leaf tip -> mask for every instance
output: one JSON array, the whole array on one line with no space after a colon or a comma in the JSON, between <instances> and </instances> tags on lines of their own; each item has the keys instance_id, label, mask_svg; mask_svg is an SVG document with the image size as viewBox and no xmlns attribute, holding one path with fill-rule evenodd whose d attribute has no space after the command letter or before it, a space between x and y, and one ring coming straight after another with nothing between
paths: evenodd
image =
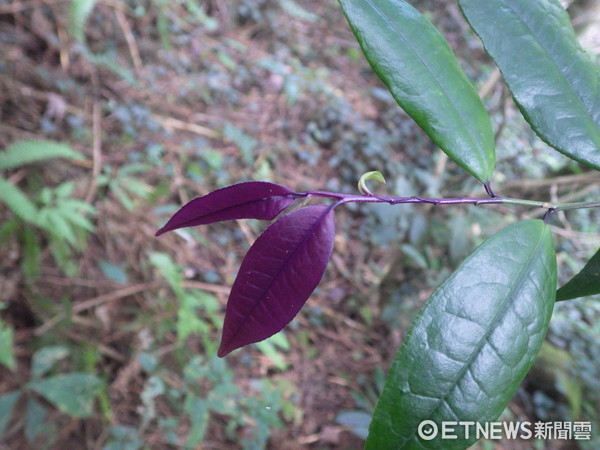
<instances>
[{"instance_id":1,"label":"leaf tip","mask_svg":"<svg viewBox=\"0 0 600 450\"><path fill-rule=\"evenodd\" d=\"M229 349L225 346L223 344L223 342L222 342L217 352L217 356L220 358L222 358L224 357L232 351L234 349Z\"/></svg>"}]
</instances>

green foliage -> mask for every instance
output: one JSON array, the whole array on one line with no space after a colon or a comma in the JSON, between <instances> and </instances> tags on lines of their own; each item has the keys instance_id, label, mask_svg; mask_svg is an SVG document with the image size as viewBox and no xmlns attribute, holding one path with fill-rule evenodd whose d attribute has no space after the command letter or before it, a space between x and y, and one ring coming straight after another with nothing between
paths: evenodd
<instances>
[{"instance_id":1,"label":"green foliage","mask_svg":"<svg viewBox=\"0 0 600 450\"><path fill-rule=\"evenodd\" d=\"M74 186L72 182L66 182L54 188L42 187L38 197L39 209L34 223L48 234L51 252L59 266L67 275L74 276L78 269L73 257L75 251L84 249L87 242L87 234L94 231L94 226L87 216L94 214L96 210L93 206L81 200L72 197ZM39 253L36 249L37 242L35 238L29 240L30 250L34 255ZM35 260L31 259L31 263L35 264ZM36 273L35 269L29 273Z\"/></svg>"},{"instance_id":2,"label":"green foliage","mask_svg":"<svg viewBox=\"0 0 600 450\"><path fill-rule=\"evenodd\" d=\"M114 72L132 85L136 83L135 77L128 68L123 67L116 62L114 56L108 53L102 54L96 54L91 52L87 45L85 34L87 22L97 3L97 0L72 0L69 13L69 33L73 36L80 46L80 50L82 55L93 64L104 67Z\"/></svg>"},{"instance_id":3,"label":"green foliage","mask_svg":"<svg viewBox=\"0 0 600 450\"><path fill-rule=\"evenodd\" d=\"M272 386L267 383L257 382L252 395L243 395L235 384L233 371L228 368L225 361L216 357L213 349L211 356L194 355L188 359L182 369L183 383L176 387L167 387L170 372L164 364L158 364L158 359L151 353L140 354L140 362L149 376L142 393L143 408L141 411L143 423L147 424L152 420L157 420L171 444L181 446L184 441L185 448L192 448L203 442L212 414L228 417L226 432L227 438L242 445L243 449L264 448L270 433L270 427L281 427L282 423L279 414L294 405L283 397L284 386ZM166 396L175 412L173 420L160 417L156 409L157 396ZM187 421L189 426L187 435L182 438L170 430L179 425L181 420ZM238 437L237 430L241 427L247 428L250 424L252 430L243 441ZM134 429L121 438L136 443L141 442ZM109 443L108 448L118 443L116 438Z\"/></svg>"},{"instance_id":4,"label":"green foliage","mask_svg":"<svg viewBox=\"0 0 600 450\"><path fill-rule=\"evenodd\" d=\"M130 57L111 4L96 8L97 0L72 0L67 26L76 43L70 49L54 35L49 49L71 52L72 75L79 72L77 52L99 69L106 67L128 81L144 84L144 97L153 101L153 86L164 86L165 105L153 103L141 112L125 98L101 98L104 155L101 174L97 177L99 211L111 216L115 198L120 203L123 223L129 227L141 212L151 226L160 203L163 213L174 206L172 179L185 191L192 181L205 189L250 176L267 179L291 154L302 170L325 169L332 186L352 189L359 174L376 167L386 174L389 190L399 194L436 193L441 186L470 191L475 183L451 163L443 174L432 174L427 141L394 105L394 98L365 78L352 85L371 94L365 103L378 109L377 118L363 114L332 79L337 70L360 68L360 52L335 36L323 53L290 27L282 27L276 11L307 22L331 23L320 14L336 8L326 2L315 11L297 0L276 2L234 0L216 13L210 2L157 0L130 3L126 10L145 68L135 75L121 63ZM266 449L273 427L290 426L303 415L294 399L298 388L275 377L238 381L241 372L257 369L244 355L232 364L214 358L215 329L221 326L221 306L213 294L185 286L184 269L165 253L140 251L141 258L150 261L153 282L164 280L168 286L138 294L145 302L123 298L107 320L119 333L102 333L115 341L96 341L68 349L64 344L65 330L82 337L78 327L95 325L105 311L99 309L88 315L70 314L80 295L98 295L125 287L111 285L142 282L135 266L119 259L124 237L107 222L94 230L91 218L96 210L73 197L81 184L56 182L51 172L52 187L40 182L41 177L34 169L17 185L3 172L55 158L82 159L67 144L25 140L0 153L0 199L14 215L0 227L0 244L14 237L20 248L20 264L29 284L40 271L40 258L50 251L65 273L75 275L87 237L93 230L110 254L93 255L91 267L100 267L101 290L78 285L76 294L56 285L57 297L28 296L27 301L56 313L63 311L70 319L28 344L38 348L31 361L31 379L16 390L0 395L0 442L5 431L22 430L30 448L52 448L59 433L56 406L75 418L88 414L95 398L99 399L93 428L102 421L106 449L144 449L158 435L162 446L187 449L203 444L217 427L227 444ZM440 212L433 218L414 207L394 208L372 205L352 210L362 221L345 221L344 237L400 250L403 256L402 285L395 288L394 300L384 301L382 317L362 295L348 300L340 314L358 309L369 326L381 319L403 331L423 292L442 281L472 248L473 220L486 232L498 217L481 208L460 217ZM425 48L423 59L398 57L394 64L415 69L419 80L438 76L436 89L425 88L429 98L441 93L440 107L425 111L447 126L443 133L483 131L480 149L451 147L449 137L433 139L480 181L488 181L494 165L488 120L447 45L427 21L415 15L416 39L402 26L401 36ZM579 309L559 309L552 342L560 352L542 350L540 358L557 369L559 390L567 396L571 418L597 416L598 371L597 310L583 306ZM548 157L537 166L539 143L525 150L526 132L499 143L499 163L515 172L496 173L494 179L555 176L547 167L568 173L577 167ZM196 116L184 117L187 106L201 114L206 106L219 114L221 102L235 106L236 114L216 121L229 147L224 152L217 140L189 139L180 145L186 131L171 133L152 121L150 113L167 114L161 107L192 123ZM271 78L283 80L281 92L267 98L279 98L293 110L282 115L280 127L291 134L289 142L263 141L262 130L241 120L252 115L242 93L270 90ZM138 358L142 371L129 398L139 415L126 424L112 417L102 374L129 367L113 359L115 349L124 358ZM357 410L338 413L335 421L365 438L370 416L383 387L384 371L376 367L374 380L360 374L355 398ZM291 343L300 340L297 332L278 335L256 346L277 371L298 369L285 357ZM188 245L222 245L229 264L245 241L236 230L205 236L192 230L185 238ZM88 110L68 93L89 94L88 66L77 79L70 74L45 80L73 106ZM0 363L11 369L15 365L11 325L0 325ZM592 84L594 67L578 62L566 77L582 86ZM91 138L84 119L67 110L66 121L81 144ZM537 393L535 399L536 415L551 420L557 404ZM220 272L204 269L205 260L195 269L206 282L228 284ZM459 114L446 108L453 101L471 104L472 114L461 126ZM68 392L66 402L52 390L67 391L65 383L74 380L82 390L83 404ZM261 44L271 34L277 37L254 63L250 41ZM389 86L396 82L395 71L373 61L369 60ZM569 126L593 137L598 127L584 118ZM227 33L224 27L240 25L252 32L248 41ZM549 119L546 141L559 132L572 136L557 120ZM113 29L119 37L99 42L85 39ZM101 86L112 91L110 72L97 70ZM540 134L544 124L536 112L524 112ZM390 62L404 51L394 32ZM350 2L365 10L391 2L372 1ZM547 14L557 18L562 30L570 29L563 12ZM309 319L320 328L327 325L328 319L316 313ZM442 135L434 125L415 117L430 134ZM322 56L332 58L334 69L318 67ZM365 259L369 274L379 277L378 266ZM586 58L570 39L568 46L582 62ZM87 280L90 273L63 281L75 284ZM583 231L596 233L592 214ZM538 70L537 66L521 62L518 71ZM589 101L599 98L592 89L583 88ZM428 59L442 53L449 65ZM512 114L506 127L521 126ZM510 73L493 54L507 80ZM462 66L470 78L474 76L468 62ZM130 348L118 346L132 335ZM390 156L390 149L403 148L403 153ZM545 0L531 7L554 5ZM561 111L571 111L572 104L563 104ZM510 35L499 41L513 45ZM130 116L121 115L119 108L128 109ZM317 346L306 351L317 357ZM139 337L143 351L134 349ZM556 112L551 104L542 113ZM360 284L355 272L347 275ZM574 268L580 256L572 255ZM388 32L385 26L370 29ZM163 148L154 152L148 144ZM445 78L447 68L455 75ZM101 350L103 365L97 367Z\"/></svg>"},{"instance_id":5,"label":"green foliage","mask_svg":"<svg viewBox=\"0 0 600 450\"><path fill-rule=\"evenodd\" d=\"M182 281L181 268L174 263L170 256L164 253L154 252L149 255L150 262L166 280L178 300L175 328L177 335L177 344L182 345L187 338L193 335L200 337L207 350L216 349L211 333L215 326L220 326L222 320L219 310L219 304L214 296L198 289L186 289L182 287ZM258 344L257 348L280 370L286 370L288 365L279 350L289 350L289 343L283 334L273 337L269 340Z\"/></svg>"},{"instance_id":6,"label":"green foliage","mask_svg":"<svg viewBox=\"0 0 600 450\"><path fill-rule=\"evenodd\" d=\"M33 280L38 276L40 259L42 249L38 230L32 227L25 227L20 232L20 236L19 236L23 246L23 259L21 263L21 268L27 279ZM13 221L14 225L18 225L17 221Z\"/></svg>"},{"instance_id":7,"label":"green foliage","mask_svg":"<svg viewBox=\"0 0 600 450\"><path fill-rule=\"evenodd\" d=\"M69 354L69 350L63 346L48 346L40 349L33 356L31 366L31 377L33 380L37 380L45 375L54 367L56 363L66 358Z\"/></svg>"},{"instance_id":8,"label":"green foliage","mask_svg":"<svg viewBox=\"0 0 600 450\"><path fill-rule=\"evenodd\" d=\"M108 262L104 260L100 260L99 264L102 271L105 276L109 279L117 283L125 285L128 284L128 277L126 271L119 265L113 264Z\"/></svg>"},{"instance_id":9,"label":"green foliage","mask_svg":"<svg viewBox=\"0 0 600 450\"><path fill-rule=\"evenodd\" d=\"M279 2L282 9L291 16L304 20L311 22L319 22L319 16L303 8L296 2L292 0L280 0Z\"/></svg>"},{"instance_id":10,"label":"green foliage","mask_svg":"<svg viewBox=\"0 0 600 450\"><path fill-rule=\"evenodd\" d=\"M488 240L433 294L415 321L389 372L386 384L374 414L367 443L368 448L418 448L425 444L417 434L417 426L424 420L460 420L483 422L497 419L532 364L545 336L555 299L556 262L548 228L541 221L511 225ZM543 140L560 152L584 164L600 170L600 120L599 71L579 45L567 14L557 0L529 2L510 0L484 2L468 0L458 0L463 12L500 69L524 117ZM495 158L493 135L487 114L476 92L462 72L444 38L422 15L403 0L364 1L340 0L342 9L368 61L399 104L451 158L489 188ZM597 254L559 294L562 299L598 293ZM464 448L477 438L464 436L456 441L442 443L440 436L426 444L433 447ZM412 245L403 244L403 251L423 270L429 263ZM465 244L459 242L450 248L452 259L458 258ZM566 388L572 399L576 396L572 388Z\"/></svg>"},{"instance_id":11,"label":"green foliage","mask_svg":"<svg viewBox=\"0 0 600 450\"><path fill-rule=\"evenodd\" d=\"M585 296L595 295L600 293L600 250L598 250L594 256L589 260L582 270L557 291L557 301L567 300Z\"/></svg>"},{"instance_id":12,"label":"green foliage","mask_svg":"<svg viewBox=\"0 0 600 450\"><path fill-rule=\"evenodd\" d=\"M26 439L28 443L36 443L38 437L46 435L51 435L54 430L52 425L46 421L48 412L46 408L39 401L32 397L28 397L25 412L25 420L24 431Z\"/></svg>"},{"instance_id":13,"label":"green foliage","mask_svg":"<svg viewBox=\"0 0 600 450\"><path fill-rule=\"evenodd\" d=\"M33 381L29 383L29 388L40 394L62 411L74 417L82 418L91 416L93 412L94 402L103 385L102 381L94 375L82 373L69 373L71 374L59 375L37 381Z\"/></svg>"},{"instance_id":14,"label":"green foliage","mask_svg":"<svg viewBox=\"0 0 600 450\"><path fill-rule=\"evenodd\" d=\"M148 172L150 168L148 164L137 163L139 164L128 164L123 166L116 170L109 166L104 167L102 174L98 177L97 182L99 187L106 187L119 201L127 210L131 211L136 208L136 200L147 201L150 197L154 189L138 177Z\"/></svg>"},{"instance_id":15,"label":"green foliage","mask_svg":"<svg viewBox=\"0 0 600 450\"><path fill-rule=\"evenodd\" d=\"M279 333L270 338L256 344L257 348L267 357L278 370L284 371L288 369L289 363L281 352L277 351L280 349L284 351L289 350L290 345L284 333Z\"/></svg>"},{"instance_id":16,"label":"green foliage","mask_svg":"<svg viewBox=\"0 0 600 450\"><path fill-rule=\"evenodd\" d=\"M3 435L8 425L12 415L13 410L22 392L17 391L4 394L0 396L0 438Z\"/></svg>"},{"instance_id":17,"label":"green foliage","mask_svg":"<svg viewBox=\"0 0 600 450\"><path fill-rule=\"evenodd\" d=\"M7 204L10 209L21 219L30 223L35 223L36 219L36 207L24 193L12 183L0 177L0 200Z\"/></svg>"},{"instance_id":18,"label":"green foliage","mask_svg":"<svg viewBox=\"0 0 600 450\"><path fill-rule=\"evenodd\" d=\"M341 0L340 4L367 59L377 74L387 86L398 103L454 161L482 182L490 181L495 161L495 145L490 120L480 98L464 74L447 42L433 25L413 7L401 0L370 1L356 0Z\"/></svg>"},{"instance_id":19,"label":"green foliage","mask_svg":"<svg viewBox=\"0 0 600 450\"><path fill-rule=\"evenodd\" d=\"M600 73L597 67L579 44L568 15L558 0L543 0L527 2L519 0L493 0L484 2L477 0L458 0L463 12L472 27L481 38L486 50L498 65L511 92L525 118L540 137L552 147L583 164L600 170Z\"/></svg>"},{"instance_id":20,"label":"green foliage","mask_svg":"<svg viewBox=\"0 0 600 450\"><path fill-rule=\"evenodd\" d=\"M66 182L54 188L44 188L40 191L38 199L40 206L35 223L59 240L67 242L70 246L81 248L84 242L77 239L79 232L93 232L94 226L86 216L95 213L95 208L91 205L78 199L72 198L73 191L75 186L72 182Z\"/></svg>"},{"instance_id":21,"label":"green foliage","mask_svg":"<svg viewBox=\"0 0 600 450\"><path fill-rule=\"evenodd\" d=\"M0 319L0 365L3 365L9 369L13 371L16 367L16 362L14 357L13 342L13 334L14 332L12 328Z\"/></svg>"},{"instance_id":22,"label":"green foliage","mask_svg":"<svg viewBox=\"0 0 600 450\"><path fill-rule=\"evenodd\" d=\"M207 346L211 340L209 338L211 329L209 321L203 319L203 317L207 317L214 322L218 322L217 312L218 308L218 304L215 297L207 293L200 290L189 291L181 286L182 279L180 270L167 254L155 252L149 255L150 262L157 268L168 283L176 296L179 302L177 309L177 318L176 327L179 344L182 344L190 335L195 334L202 337Z\"/></svg>"},{"instance_id":23,"label":"green foliage","mask_svg":"<svg viewBox=\"0 0 600 450\"><path fill-rule=\"evenodd\" d=\"M75 159L82 159L82 155L64 144L48 141L27 140L16 142L10 145L2 152L0 152L0 171L18 168L31 163L42 162L47 160L61 157ZM37 224L38 219L36 206L21 190L0 175L0 201L4 201L18 217L27 222L33 224Z\"/></svg>"},{"instance_id":24,"label":"green foliage","mask_svg":"<svg viewBox=\"0 0 600 450\"><path fill-rule=\"evenodd\" d=\"M27 399L24 421L19 424L24 427L24 432L28 443L32 445L36 442L40 435L50 435L53 430L53 425L47 421L48 409L35 398L34 393L39 394L61 411L75 418L83 418L91 416L94 411L95 398L101 393L104 386L103 381L94 374L74 372L56 375L50 374L56 367L59 362L67 358L70 353L66 347L58 346L47 346L40 349L33 355L31 365L31 378L15 391L4 395L0 397L0 440L11 419L16 402L21 395L25 395Z\"/></svg>"},{"instance_id":25,"label":"green foliage","mask_svg":"<svg viewBox=\"0 0 600 450\"><path fill-rule=\"evenodd\" d=\"M94 207L73 197L75 186L73 182L66 182L54 187L40 187L33 179L29 186L33 193L27 193L0 175L0 197L9 207L15 215L3 226L7 232L3 240L14 234L23 246L22 270L28 279L36 278L39 270L39 260L41 253L42 239L47 238L50 245L50 249L56 260L65 271L72 273L78 269L72 257L74 250L84 248L87 235L95 229L88 217L96 211ZM72 373L44 378L57 362L67 357L69 353L63 346L44 347L34 354L32 361L31 381L12 394L3 396L1 436L12 415L13 400L23 394L28 395L23 424L25 437L32 446L40 436L51 433L53 426L47 422L47 409L31 395L35 390L63 411L75 417L85 417L92 414L94 400L103 383L97 376L80 373ZM30 140L10 144L0 155L0 170L11 170L57 158L82 159L82 155L67 145L55 142ZM0 362L12 369L16 367L12 354L12 328L0 326Z\"/></svg>"},{"instance_id":26,"label":"green foliage","mask_svg":"<svg viewBox=\"0 0 600 450\"><path fill-rule=\"evenodd\" d=\"M138 435L137 431L134 427L121 425L115 425L110 428L110 435L108 441L109 441L103 448L103 450L137 450L143 448L143 441Z\"/></svg>"},{"instance_id":27,"label":"green foliage","mask_svg":"<svg viewBox=\"0 0 600 450\"><path fill-rule=\"evenodd\" d=\"M243 159L247 165L252 163L252 151L257 147L258 143L254 138L246 133L242 130L229 123L224 125L223 133L225 138L230 140L237 145L241 152Z\"/></svg>"},{"instance_id":28,"label":"green foliage","mask_svg":"<svg viewBox=\"0 0 600 450\"><path fill-rule=\"evenodd\" d=\"M366 184L366 180L372 180L377 181L384 184L386 183L384 176L378 171L372 171L364 173L359 179L358 186L359 191L364 194L372 195Z\"/></svg>"},{"instance_id":29,"label":"green foliage","mask_svg":"<svg viewBox=\"0 0 600 450\"><path fill-rule=\"evenodd\" d=\"M556 280L556 262L549 228L541 221L523 221L512 225L491 237L470 256L452 276L437 289L420 312L389 371L384 389L374 413L366 448L412 448L421 444L416 430L423 420L432 420L437 423L456 420L483 422L497 419L533 363L543 341L553 309ZM444 443L439 435L430 445L448 448L465 448L477 439L472 433L470 437L461 436L458 440Z\"/></svg>"},{"instance_id":30,"label":"green foliage","mask_svg":"<svg viewBox=\"0 0 600 450\"><path fill-rule=\"evenodd\" d=\"M10 226L11 234L15 233L24 244L23 272L31 279L37 276L40 252L40 238L31 226L42 229L47 235L51 244L51 250L56 260L66 273L74 274L77 269L71 258L74 249L84 249L88 233L94 231L94 226L87 216L95 214L95 207L73 197L74 183L66 182L54 187L42 187L34 194L28 196L25 192L3 177L0 171L0 199L6 203L15 215L15 226L20 220L29 225L22 228ZM12 169L57 158L83 159L82 155L67 145L48 141L29 140L11 144L0 155L0 170Z\"/></svg>"},{"instance_id":31,"label":"green foliage","mask_svg":"<svg viewBox=\"0 0 600 450\"><path fill-rule=\"evenodd\" d=\"M72 0L70 7L69 21L70 23L70 32L80 44L85 44L85 35L86 23L98 0Z\"/></svg>"},{"instance_id":32,"label":"green foliage","mask_svg":"<svg viewBox=\"0 0 600 450\"><path fill-rule=\"evenodd\" d=\"M67 158L79 160L83 159L83 155L65 144L51 141L26 140L10 144L3 152L0 152L0 171L5 170L18 168L28 164L45 161L56 158Z\"/></svg>"}]
</instances>

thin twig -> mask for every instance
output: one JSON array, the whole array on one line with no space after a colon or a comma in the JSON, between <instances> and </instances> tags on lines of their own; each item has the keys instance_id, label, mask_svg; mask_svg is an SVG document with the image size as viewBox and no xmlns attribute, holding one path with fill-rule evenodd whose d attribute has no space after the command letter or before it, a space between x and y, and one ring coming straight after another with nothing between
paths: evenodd
<instances>
[{"instance_id":1,"label":"thin twig","mask_svg":"<svg viewBox=\"0 0 600 450\"><path fill-rule=\"evenodd\" d=\"M369 289L363 285L359 282L357 277L353 276L352 274L341 257L335 253L333 253L331 259L333 265L344 279L351 284L363 294L369 294Z\"/></svg>"},{"instance_id":2,"label":"thin twig","mask_svg":"<svg viewBox=\"0 0 600 450\"><path fill-rule=\"evenodd\" d=\"M481 98L485 97L491 93L495 86L500 80L501 76L500 70L497 68L491 72L486 80L482 86L479 90L478 93Z\"/></svg>"},{"instance_id":3,"label":"thin twig","mask_svg":"<svg viewBox=\"0 0 600 450\"><path fill-rule=\"evenodd\" d=\"M585 187L578 191L572 192L569 194L563 195L560 200L560 203L565 203L572 202L578 199L583 198L589 194L596 191L600 190L600 185L596 185L592 184Z\"/></svg>"},{"instance_id":4,"label":"thin twig","mask_svg":"<svg viewBox=\"0 0 600 450\"><path fill-rule=\"evenodd\" d=\"M589 185L579 191L566 195L560 198L560 202L552 202L558 205L572 202L574 200L584 197L588 194L598 189L598 185ZM539 216L539 214L532 213L524 214L523 216L523 220ZM564 210L569 209L578 209L576 208L564 208L558 207L556 213L559 214L564 214ZM592 207L599 207L592 204L591 208Z\"/></svg>"},{"instance_id":5,"label":"thin twig","mask_svg":"<svg viewBox=\"0 0 600 450\"><path fill-rule=\"evenodd\" d=\"M248 244L248 245L252 246L256 239L256 237L245 221L238 219L236 221L246 240Z\"/></svg>"},{"instance_id":6,"label":"thin twig","mask_svg":"<svg viewBox=\"0 0 600 450\"><path fill-rule=\"evenodd\" d=\"M507 90L503 88L501 95L500 104L499 106L501 110L501 120L497 127L495 135L495 142L498 143L501 137L505 130L508 123L508 118L510 106L511 104L507 95Z\"/></svg>"},{"instance_id":7,"label":"thin twig","mask_svg":"<svg viewBox=\"0 0 600 450\"><path fill-rule=\"evenodd\" d=\"M600 244L600 237L595 233L588 233L573 231L568 231L560 227L549 224L552 232L568 240L578 240L582 246L589 247L594 247Z\"/></svg>"},{"instance_id":8,"label":"thin twig","mask_svg":"<svg viewBox=\"0 0 600 450\"><path fill-rule=\"evenodd\" d=\"M129 23L122 9L114 9L117 20L123 32L131 57L134 67L137 72L141 71L143 66L139 51Z\"/></svg>"},{"instance_id":9,"label":"thin twig","mask_svg":"<svg viewBox=\"0 0 600 450\"><path fill-rule=\"evenodd\" d=\"M68 34L63 27L59 24L57 24L57 35L59 43L59 58L62 70L66 73L69 69L70 64L70 60L68 46Z\"/></svg>"},{"instance_id":10,"label":"thin twig","mask_svg":"<svg viewBox=\"0 0 600 450\"><path fill-rule=\"evenodd\" d=\"M502 185L502 190L504 191L517 188L520 189L527 189L542 188L550 186L554 184L584 184L597 183L596 186L600 186L600 174L597 172L587 172L582 174L561 176L553 178L541 179L525 180L509 182Z\"/></svg>"},{"instance_id":11,"label":"thin twig","mask_svg":"<svg viewBox=\"0 0 600 450\"><path fill-rule=\"evenodd\" d=\"M197 124L185 122L171 117L167 117L155 114L154 113L151 117L153 120L161 124L166 130L170 131L175 130L179 130L191 132L205 137L214 138L218 138L220 135L220 133L214 130Z\"/></svg>"},{"instance_id":12,"label":"thin twig","mask_svg":"<svg viewBox=\"0 0 600 450\"><path fill-rule=\"evenodd\" d=\"M211 284L198 281L184 281L180 284L183 288L199 289L211 292L223 294L229 294L231 288L230 286Z\"/></svg>"},{"instance_id":13,"label":"thin twig","mask_svg":"<svg viewBox=\"0 0 600 450\"><path fill-rule=\"evenodd\" d=\"M91 204L98 188L98 184L97 180L101 172L102 166L102 153L101 118L101 111L99 102L95 100L93 107L93 161L92 176L85 199L85 203Z\"/></svg>"}]
</instances>

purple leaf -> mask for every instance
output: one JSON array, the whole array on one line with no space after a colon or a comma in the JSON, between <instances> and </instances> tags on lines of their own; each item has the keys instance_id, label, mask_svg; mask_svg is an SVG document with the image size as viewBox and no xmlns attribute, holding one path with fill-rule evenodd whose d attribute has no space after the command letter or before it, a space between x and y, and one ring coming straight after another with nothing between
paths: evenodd
<instances>
[{"instance_id":1,"label":"purple leaf","mask_svg":"<svg viewBox=\"0 0 600 450\"><path fill-rule=\"evenodd\" d=\"M242 263L237 277L233 285L227 306L224 322L223 333L218 354L221 358L233 350L248 344L264 340L278 332L293 319L320 281L332 252L334 236L334 216L332 206L316 205L302 208L284 216L274 223L257 239L248 252Z\"/></svg>"},{"instance_id":2,"label":"purple leaf","mask_svg":"<svg viewBox=\"0 0 600 450\"><path fill-rule=\"evenodd\" d=\"M168 231L180 228L205 224L228 220L248 218L267 220L271 220L293 202L299 195L284 186L267 182L244 182L214 191L205 196L194 199L185 205L177 212L171 218L155 235L158 236Z\"/></svg>"}]
</instances>

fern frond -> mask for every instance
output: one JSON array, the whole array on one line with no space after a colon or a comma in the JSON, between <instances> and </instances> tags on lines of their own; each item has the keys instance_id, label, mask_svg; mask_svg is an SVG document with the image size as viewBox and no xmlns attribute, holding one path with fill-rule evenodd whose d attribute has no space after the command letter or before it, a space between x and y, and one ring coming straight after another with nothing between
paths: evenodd
<instances>
[{"instance_id":1,"label":"fern frond","mask_svg":"<svg viewBox=\"0 0 600 450\"><path fill-rule=\"evenodd\" d=\"M0 151L0 170L4 170L22 166L26 164L54 158L61 157L76 159L83 159L83 155L76 151L66 144L49 141L25 140L12 143L3 151Z\"/></svg>"},{"instance_id":2,"label":"fern frond","mask_svg":"<svg viewBox=\"0 0 600 450\"><path fill-rule=\"evenodd\" d=\"M97 2L97 0L72 0L69 13L69 30L72 36L80 43L85 43L85 25Z\"/></svg>"},{"instance_id":3,"label":"fern frond","mask_svg":"<svg viewBox=\"0 0 600 450\"><path fill-rule=\"evenodd\" d=\"M6 203L13 212L16 215L27 222L35 223L37 216L37 208L21 190L9 181L0 177L0 201Z\"/></svg>"}]
</instances>

